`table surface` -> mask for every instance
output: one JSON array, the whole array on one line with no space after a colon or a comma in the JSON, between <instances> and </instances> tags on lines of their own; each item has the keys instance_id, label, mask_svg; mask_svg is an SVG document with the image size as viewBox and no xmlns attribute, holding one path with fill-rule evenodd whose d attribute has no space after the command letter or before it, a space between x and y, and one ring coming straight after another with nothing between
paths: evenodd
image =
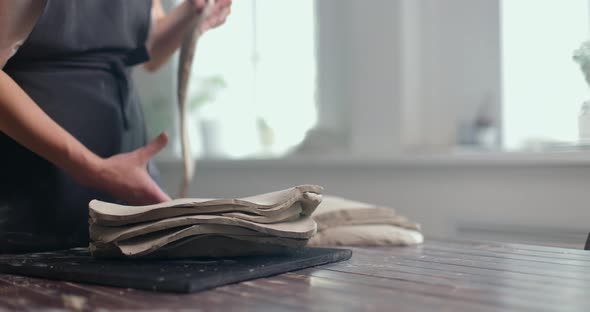
<instances>
[{"instance_id":1,"label":"table surface","mask_svg":"<svg viewBox=\"0 0 590 312\"><path fill-rule=\"evenodd\" d=\"M177 309L211 310L296 311L306 310L325 311L467 311L590 311L590 252L581 250L487 242L429 241L422 246L399 248L353 248L353 258L348 261L228 286L209 291L187 295L155 293L130 289L121 289L44 280L0 274L0 310L51 309L79 309L83 310L110 309L168 310Z\"/></svg>"}]
</instances>

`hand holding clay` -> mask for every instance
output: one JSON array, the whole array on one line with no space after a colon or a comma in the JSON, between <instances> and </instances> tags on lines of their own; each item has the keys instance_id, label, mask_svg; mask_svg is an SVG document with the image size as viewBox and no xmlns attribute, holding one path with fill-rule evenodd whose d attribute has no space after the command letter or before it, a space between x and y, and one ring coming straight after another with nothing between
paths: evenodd
<instances>
[{"instance_id":1,"label":"hand holding clay","mask_svg":"<svg viewBox=\"0 0 590 312\"><path fill-rule=\"evenodd\" d=\"M131 205L145 205L158 203L171 200L169 196L165 194L150 176L147 170L147 162L164 148L168 141L168 137L164 132L155 139L145 146L129 153L119 154L106 159L102 159L96 169L97 172L93 175L94 179L85 184L98 190L105 192L110 195Z\"/></svg>"},{"instance_id":2,"label":"hand holding clay","mask_svg":"<svg viewBox=\"0 0 590 312\"><path fill-rule=\"evenodd\" d=\"M231 11L232 0L217 0L213 6L209 15L205 19L200 26L200 32L203 33L210 29L212 29L224 24ZM204 9L206 5L207 0L187 0L192 6L197 14L201 14Z\"/></svg>"}]
</instances>

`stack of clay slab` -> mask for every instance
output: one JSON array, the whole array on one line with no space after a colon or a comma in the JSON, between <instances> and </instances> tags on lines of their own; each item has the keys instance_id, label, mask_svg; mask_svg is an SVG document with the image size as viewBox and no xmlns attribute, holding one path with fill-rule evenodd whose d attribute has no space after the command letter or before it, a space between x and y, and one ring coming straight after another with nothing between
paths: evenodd
<instances>
[{"instance_id":1,"label":"stack of clay slab","mask_svg":"<svg viewBox=\"0 0 590 312\"><path fill-rule=\"evenodd\" d=\"M420 231L420 225L410 221L405 217L398 214L394 209L360 202L332 196L324 196L321 203L312 216L317 224L317 232L308 245L317 247L322 246L402 246L413 245L422 243L424 238Z\"/></svg>"},{"instance_id":2,"label":"stack of clay slab","mask_svg":"<svg viewBox=\"0 0 590 312\"><path fill-rule=\"evenodd\" d=\"M95 200L90 203L90 249L94 257L163 258L208 257L226 257L271 254L283 253L305 246L316 232L316 223L310 217L322 200L322 187L310 185L304 185L276 192L236 199L179 199L164 203L146 206L125 206Z\"/></svg>"}]
</instances>

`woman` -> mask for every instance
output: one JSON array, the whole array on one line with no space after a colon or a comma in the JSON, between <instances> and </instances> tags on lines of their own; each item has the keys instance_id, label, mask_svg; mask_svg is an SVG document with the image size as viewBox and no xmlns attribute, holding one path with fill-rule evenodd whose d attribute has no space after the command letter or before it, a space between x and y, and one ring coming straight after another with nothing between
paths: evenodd
<instances>
[{"instance_id":1,"label":"woman","mask_svg":"<svg viewBox=\"0 0 590 312\"><path fill-rule=\"evenodd\" d=\"M19 252L87 245L88 239L88 202L95 198L137 205L157 203L170 199L154 181L147 169L148 161L166 145L167 137L164 133L147 145L142 113L130 75L130 67L143 63L148 70L156 70L169 59L188 33L194 31L195 22L205 7L205 0L185 0L166 16L159 0L78 0L74 1L60 0L0 0L0 131L0 252ZM230 12L231 0L217 0L210 16L203 22L200 32L222 25Z\"/></svg>"}]
</instances>

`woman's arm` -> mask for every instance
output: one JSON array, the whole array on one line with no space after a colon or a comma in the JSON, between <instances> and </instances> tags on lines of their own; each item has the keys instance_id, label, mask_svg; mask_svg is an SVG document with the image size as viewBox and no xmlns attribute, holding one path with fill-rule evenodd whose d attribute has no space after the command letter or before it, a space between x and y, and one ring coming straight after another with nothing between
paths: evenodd
<instances>
[{"instance_id":1,"label":"woman's arm","mask_svg":"<svg viewBox=\"0 0 590 312\"><path fill-rule=\"evenodd\" d=\"M0 0L0 69L3 68L6 62L16 51L25 40L43 11L46 1L24 0L20 1Z\"/></svg>"},{"instance_id":2,"label":"woman's arm","mask_svg":"<svg viewBox=\"0 0 590 312\"><path fill-rule=\"evenodd\" d=\"M149 176L146 169L147 161L166 145L167 137L163 135L145 147L132 153L118 155L107 159L103 159L94 154L54 121L2 70L3 66L29 34L44 7L44 1L32 0L0 0L0 71L0 131L12 138L17 142L65 171L82 184L108 193L131 204L147 204L169 200L168 196L162 192Z\"/></svg>"},{"instance_id":3,"label":"woman's arm","mask_svg":"<svg viewBox=\"0 0 590 312\"><path fill-rule=\"evenodd\" d=\"M167 62L171 55L179 48L187 34L194 31L198 18L206 4L206 0L186 0L175 8L168 16L163 9L160 0L154 0L152 11L152 29L149 36L147 44L150 57L150 61L144 65L147 70L154 71ZM209 29L214 28L224 23L231 10L232 0L217 0L208 19L204 21L200 31L204 32Z\"/></svg>"}]
</instances>

